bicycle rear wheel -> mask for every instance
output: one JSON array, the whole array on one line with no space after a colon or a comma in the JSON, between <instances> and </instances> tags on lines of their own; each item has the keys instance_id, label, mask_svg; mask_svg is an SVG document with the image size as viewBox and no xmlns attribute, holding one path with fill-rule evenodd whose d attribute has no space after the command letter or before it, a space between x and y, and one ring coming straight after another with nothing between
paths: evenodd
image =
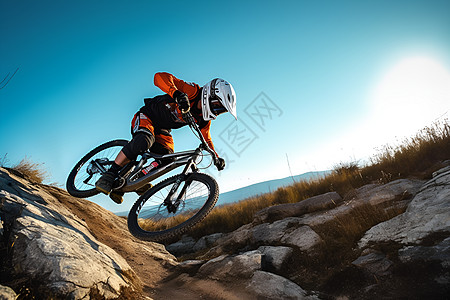
<instances>
[{"instance_id":1,"label":"bicycle rear wheel","mask_svg":"<svg viewBox=\"0 0 450 300\"><path fill-rule=\"evenodd\" d=\"M217 183L211 176L201 173L191 173L183 178L178 175L168 178L156 185L139 198L135 203L131 209L128 216L128 227L131 233L137 238L148 241L164 241L178 236L182 234L205 218L213 208L218 199L219 191ZM174 187L178 187L172 197L168 197Z\"/></svg>"},{"instance_id":2,"label":"bicycle rear wheel","mask_svg":"<svg viewBox=\"0 0 450 300\"><path fill-rule=\"evenodd\" d=\"M113 140L97 147L84 156L75 166L70 173L66 183L66 187L69 194L75 197L83 198L93 196L99 193L95 188L95 184L101 175L110 168L117 155L128 142L127 140Z\"/></svg>"}]
</instances>

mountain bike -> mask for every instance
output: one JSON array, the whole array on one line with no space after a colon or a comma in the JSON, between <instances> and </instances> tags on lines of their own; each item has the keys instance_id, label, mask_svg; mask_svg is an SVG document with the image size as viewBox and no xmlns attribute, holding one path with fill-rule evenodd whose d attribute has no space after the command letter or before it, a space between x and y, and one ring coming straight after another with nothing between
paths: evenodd
<instances>
[{"instance_id":1,"label":"mountain bike","mask_svg":"<svg viewBox=\"0 0 450 300\"><path fill-rule=\"evenodd\" d=\"M150 182L179 167L184 167L181 172L160 182L143 193L134 204L129 212L127 221L129 230L134 236L140 239L150 241L165 241L179 236L201 221L210 213L217 201L219 193L219 187L214 178L207 174L200 172L198 165L205 155L211 155L212 161L217 166L218 158L213 150L208 146L190 112L184 113L184 118L201 143L195 150L184 151L171 154L160 155L147 151L140 156L126 165L119 171L119 175L114 184L113 192L126 193L138 191L150 186ZM128 141L119 139L102 144L85 155L75 166L68 176L66 187L71 196L83 198L94 196L100 192L95 189L95 184L99 177L109 169L117 155ZM161 163L146 174L149 165L155 161Z\"/></svg>"}]
</instances>

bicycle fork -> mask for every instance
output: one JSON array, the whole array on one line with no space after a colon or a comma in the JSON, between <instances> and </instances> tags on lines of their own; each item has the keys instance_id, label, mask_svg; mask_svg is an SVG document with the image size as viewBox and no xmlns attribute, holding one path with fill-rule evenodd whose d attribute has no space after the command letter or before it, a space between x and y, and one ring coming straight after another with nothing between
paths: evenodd
<instances>
[{"instance_id":1,"label":"bicycle fork","mask_svg":"<svg viewBox=\"0 0 450 300\"><path fill-rule=\"evenodd\" d=\"M176 212L178 208L185 196L187 188L189 187L192 182L193 181L188 179L185 181L184 179L189 175L180 174L171 189L169 193L164 201L164 203L167 207L169 213L176 213ZM183 181L185 183L179 192L177 198L174 200L172 200L174 195L175 195L180 186Z\"/></svg>"},{"instance_id":2,"label":"bicycle fork","mask_svg":"<svg viewBox=\"0 0 450 300\"><path fill-rule=\"evenodd\" d=\"M191 168L194 172L198 171L195 162L194 164L195 159L192 159L186 166L184 170L177 178L169 193L163 203L167 206L169 213L175 213L179 206L186 193L187 189L193 181L188 178L189 174L188 173ZM174 202L172 199L179 187L182 182L184 182L184 185L178 194L177 198Z\"/></svg>"}]
</instances>

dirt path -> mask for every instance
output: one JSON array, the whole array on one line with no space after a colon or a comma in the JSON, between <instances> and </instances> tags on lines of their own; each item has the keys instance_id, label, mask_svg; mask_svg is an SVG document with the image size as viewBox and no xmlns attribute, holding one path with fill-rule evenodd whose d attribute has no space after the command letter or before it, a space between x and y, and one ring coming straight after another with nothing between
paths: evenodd
<instances>
[{"instance_id":1,"label":"dirt path","mask_svg":"<svg viewBox=\"0 0 450 300\"><path fill-rule=\"evenodd\" d=\"M149 296L156 300L178 299L189 300L203 299L220 300L241 300L254 299L254 295L252 298L245 290L245 286L241 286L239 283L228 282L224 284L217 281L211 280L199 279L186 274L182 274L173 279L165 282L161 282L157 289Z\"/></svg>"}]
</instances>

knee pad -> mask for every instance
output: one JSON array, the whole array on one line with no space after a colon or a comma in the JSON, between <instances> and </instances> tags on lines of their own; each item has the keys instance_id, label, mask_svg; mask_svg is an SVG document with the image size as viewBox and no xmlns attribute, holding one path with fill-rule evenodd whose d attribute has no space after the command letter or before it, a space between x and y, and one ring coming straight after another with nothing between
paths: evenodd
<instances>
[{"instance_id":1,"label":"knee pad","mask_svg":"<svg viewBox=\"0 0 450 300\"><path fill-rule=\"evenodd\" d=\"M155 140L154 136L148 133L140 132L139 132L135 135L134 135L131 141L123 147L122 151L128 159L134 160L138 157L137 156L142 154L143 153L151 147Z\"/></svg>"}]
</instances>

